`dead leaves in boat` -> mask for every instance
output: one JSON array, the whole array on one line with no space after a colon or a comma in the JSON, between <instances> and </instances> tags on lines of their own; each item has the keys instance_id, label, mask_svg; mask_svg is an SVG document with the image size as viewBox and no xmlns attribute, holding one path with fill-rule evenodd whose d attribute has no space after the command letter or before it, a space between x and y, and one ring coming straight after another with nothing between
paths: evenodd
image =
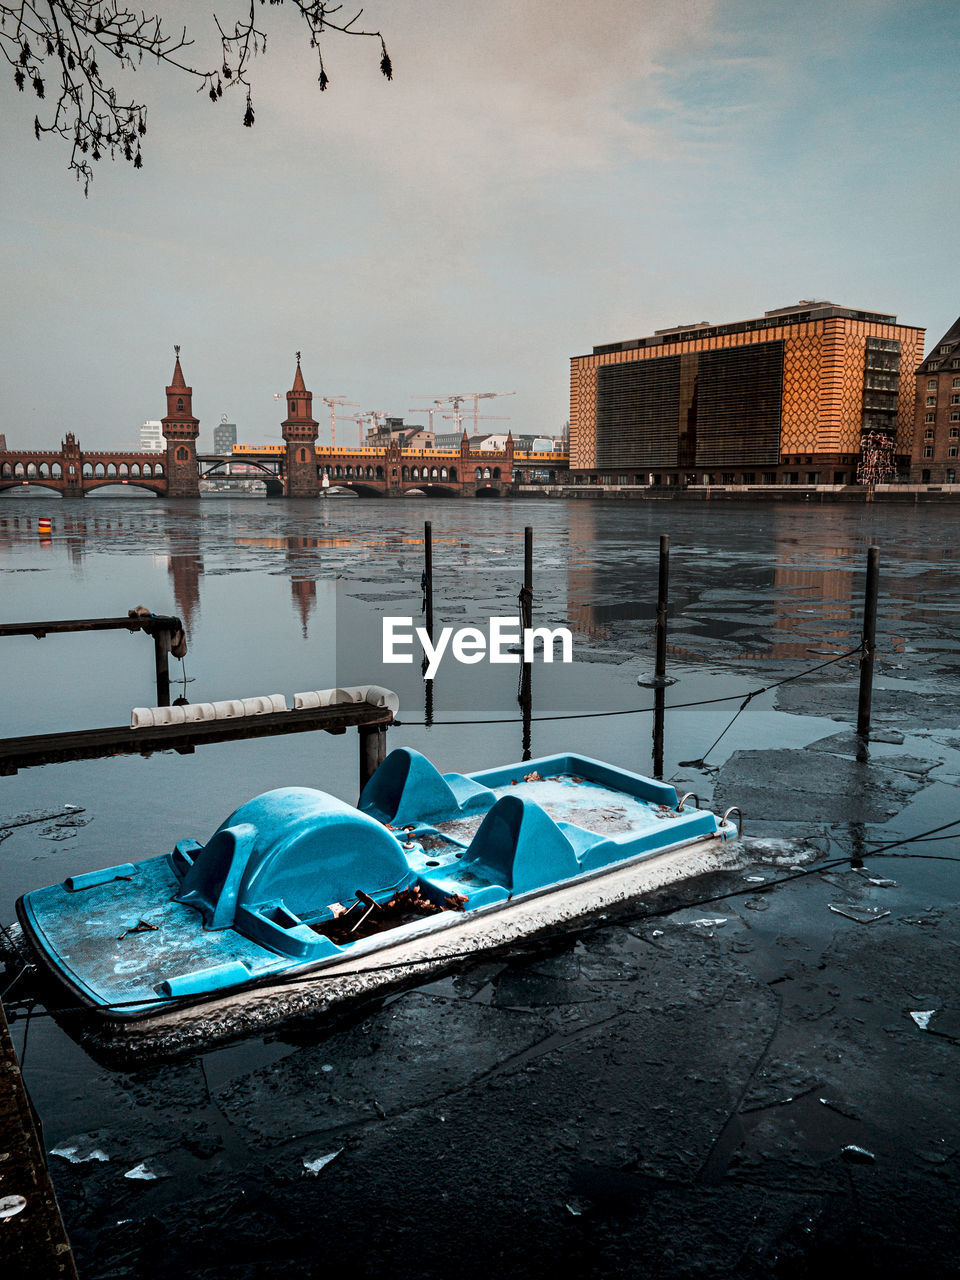
<instances>
[{"instance_id":1,"label":"dead leaves in boat","mask_svg":"<svg viewBox=\"0 0 960 1280\"><path fill-rule=\"evenodd\" d=\"M418 884L405 889L396 892L386 902L378 903L362 891L357 891L357 902L345 908L340 903L331 905L340 908L334 919L321 922L313 926L314 930L339 945L377 934L424 916L447 910L464 911L468 898L455 892L445 896L438 904L424 893ZM361 907L367 908L358 917Z\"/></svg>"}]
</instances>

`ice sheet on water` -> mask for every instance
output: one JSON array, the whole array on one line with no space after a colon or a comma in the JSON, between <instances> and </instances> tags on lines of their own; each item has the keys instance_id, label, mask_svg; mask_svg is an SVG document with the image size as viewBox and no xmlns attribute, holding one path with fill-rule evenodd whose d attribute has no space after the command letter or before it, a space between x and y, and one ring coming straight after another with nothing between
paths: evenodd
<instances>
[{"instance_id":1,"label":"ice sheet on water","mask_svg":"<svg viewBox=\"0 0 960 1280\"><path fill-rule=\"evenodd\" d=\"M342 1152L343 1147L332 1152L312 1158L304 1155L302 1159L303 1168L305 1172L312 1175L316 1175Z\"/></svg>"},{"instance_id":2,"label":"ice sheet on water","mask_svg":"<svg viewBox=\"0 0 960 1280\"><path fill-rule=\"evenodd\" d=\"M827 906L832 911L858 923L869 924L888 916L891 914L889 910L879 907L859 903L841 904L831 903Z\"/></svg>"},{"instance_id":3,"label":"ice sheet on water","mask_svg":"<svg viewBox=\"0 0 960 1280\"><path fill-rule=\"evenodd\" d=\"M101 1148L97 1135L79 1135L66 1140L51 1150L50 1154L61 1158L75 1164L94 1161L101 1162L109 1162L110 1156Z\"/></svg>"},{"instance_id":4,"label":"ice sheet on water","mask_svg":"<svg viewBox=\"0 0 960 1280\"><path fill-rule=\"evenodd\" d=\"M746 838L742 841L745 853L758 863L791 868L804 866L816 860L822 854L818 848L801 839L775 838Z\"/></svg>"},{"instance_id":5,"label":"ice sheet on water","mask_svg":"<svg viewBox=\"0 0 960 1280\"><path fill-rule=\"evenodd\" d=\"M148 1161L142 1162L124 1173L126 1179L142 1181L153 1181L171 1177L173 1173L164 1166L155 1161Z\"/></svg>"}]
</instances>

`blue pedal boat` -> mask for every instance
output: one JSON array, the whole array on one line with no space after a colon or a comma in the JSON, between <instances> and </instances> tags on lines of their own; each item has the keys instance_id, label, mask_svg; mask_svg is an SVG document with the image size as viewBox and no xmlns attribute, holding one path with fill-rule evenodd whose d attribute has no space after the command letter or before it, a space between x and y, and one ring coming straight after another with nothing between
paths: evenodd
<instances>
[{"instance_id":1,"label":"blue pedal boat","mask_svg":"<svg viewBox=\"0 0 960 1280\"><path fill-rule=\"evenodd\" d=\"M558 927L683 878L736 864L731 844L740 831L732 809L722 818L680 799L672 786L578 755L557 755L470 774L441 773L417 751L403 748L391 752L364 788L356 808L320 790L292 787L269 791L236 808L205 844L182 839L172 852L83 874L22 896L16 907L30 949L42 968L57 979L72 1000L115 1024L152 1023L172 1016L195 1021L198 1006L216 1005L222 1028L244 1028L309 1007L320 1008L404 979L409 982L463 957Z\"/></svg>"}]
</instances>

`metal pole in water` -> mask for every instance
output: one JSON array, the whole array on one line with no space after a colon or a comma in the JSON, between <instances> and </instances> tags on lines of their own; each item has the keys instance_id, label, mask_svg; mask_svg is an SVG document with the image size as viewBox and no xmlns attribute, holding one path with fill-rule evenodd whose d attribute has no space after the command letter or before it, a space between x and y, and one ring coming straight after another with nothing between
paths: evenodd
<instances>
[{"instance_id":1,"label":"metal pole in water","mask_svg":"<svg viewBox=\"0 0 960 1280\"><path fill-rule=\"evenodd\" d=\"M666 647L669 573L669 554L670 540L669 535L661 535L659 547L659 568L656 631L656 656L655 677L658 682L664 681L666 671Z\"/></svg>"},{"instance_id":2,"label":"metal pole in water","mask_svg":"<svg viewBox=\"0 0 960 1280\"><path fill-rule=\"evenodd\" d=\"M871 546L868 550L867 573L866 578L859 691L857 735L868 736L870 728L873 676L874 667L879 568L879 547Z\"/></svg>"},{"instance_id":3,"label":"metal pole in water","mask_svg":"<svg viewBox=\"0 0 960 1280\"><path fill-rule=\"evenodd\" d=\"M658 685L653 692L655 701L654 714L653 741L653 775L655 779L662 780L664 769L664 730L665 690L663 685Z\"/></svg>"},{"instance_id":4,"label":"metal pole in water","mask_svg":"<svg viewBox=\"0 0 960 1280\"><path fill-rule=\"evenodd\" d=\"M433 566L432 543L432 524L429 520L424 523L424 568L422 581L423 589L423 609L425 613L425 622L426 630L432 641L433 635L433 596L432 573Z\"/></svg>"},{"instance_id":5,"label":"metal pole in water","mask_svg":"<svg viewBox=\"0 0 960 1280\"><path fill-rule=\"evenodd\" d=\"M521 627L532 627L533 577L533 526L526 526L524 530L524 572L523 605L521 612Z\"/></svg>"}]
</instances>

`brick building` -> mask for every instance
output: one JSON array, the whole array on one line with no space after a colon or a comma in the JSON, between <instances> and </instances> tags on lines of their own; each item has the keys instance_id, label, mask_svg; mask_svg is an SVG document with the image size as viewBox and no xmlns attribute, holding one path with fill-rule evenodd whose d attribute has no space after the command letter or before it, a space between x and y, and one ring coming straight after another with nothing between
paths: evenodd
<instances>
[{"instance_id":1,"label":"brick building","mask_svg":"<svg viewBox=\"0 0 960 1280\"><path fill-rule=\"evenodd\" d=\"M911 479L916 483L951 484L957 483L960 440L960 317L933 348L916 372L916 414Z\"/></svg>"},{"instance_id":2,"label":"brick building","mask_svg":"<svg viewBox=\"0 0 960 1280\"><path fill-rule=\"evenodd\" d=\"M656 331L652 336L594 347L593 353L571 359L570 472L574 483L647 484L855 484L865 437L890 439L893 469L901 479L909 475L915 423L916 369L923 356L924 328L898 324L895 315L858 311L827 302L804 301L754 319L720 325L701 323Z\"/></svg>"}]
</instances>

